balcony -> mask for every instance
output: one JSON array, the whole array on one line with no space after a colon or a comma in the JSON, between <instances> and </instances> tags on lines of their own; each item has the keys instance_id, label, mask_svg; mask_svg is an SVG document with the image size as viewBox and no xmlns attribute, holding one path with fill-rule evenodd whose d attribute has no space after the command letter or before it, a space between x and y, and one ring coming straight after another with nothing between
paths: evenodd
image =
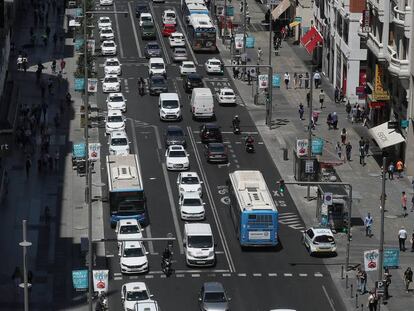
<instances>
[{"instance_id":1,"label":"balcony","mask_svg":"<svg viewBox=\"0 0 414 311\"><path fill-rule=\"evenodd\" d=\"M411 7L407 6L404 10L400 10L399 11L398 6L394 6L393 11L393 20L392 20L395 25L403 28L405 33L404 35L408 38L410 38L411 26Z\"/></svg>"},{"instance_id":2,"label":"balcony","mask_svg":"<svg viewBox=\"0 0 414 311\"><path fill-rule=\"evenodd\" d=\"M374 12L374 15L377 15L379 20L382 22L384 22L384 11L385 5L384 1L386 0L367 0L367 3L370 4L373 9L376 13Z\"/></svg>"},{"instance_id":3,"label":"balcony","mask_svg":"<svg viewBox=\"0 0 414 311\"><path fill-rule=\"evenodd\" d=\"M398 58L397 53L392 47L388 46L389 59L389 63L388 70L392 75L396 76L401 79L408 79L410 76L410 69L409 60L402 60Z\"/></svg>"},{"instance_id":4,"label":"balcony","mask_svg":"<svg viewBox=\"0 0 414 311\"><path fill-rule=\"evenodd\" d=\"M380 62L383 61L387 61L386 55L386 51L384 48L383 44L370 32L368 34L367 46L369 50L373 53Z\"/></svg>"}]
</instances>

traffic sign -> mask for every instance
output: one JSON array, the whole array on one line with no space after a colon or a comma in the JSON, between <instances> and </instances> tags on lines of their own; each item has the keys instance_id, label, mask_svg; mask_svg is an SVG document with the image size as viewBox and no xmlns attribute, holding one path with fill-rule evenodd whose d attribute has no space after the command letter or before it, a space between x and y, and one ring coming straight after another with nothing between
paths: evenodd
<instances>
[{"instance_id":1,"label":"traffic sign","mask_svg":"<svg viewBox=\"0 0 414 311\"><path fill-rule=\"evenodd\" d=\"M385 282L383 281L376 281L375 283L375 287L377 296L382 296L385 292Z\"/></svg>"},{"instance_id":2,"label":"traffic sign","mask_svg":"<svg viewBox=\"0 0 414 311\"><path fill-rule=\"evenodd\" d=\"M333 193L324 193L323 200L324 200L324 204L328 205L328 206L333 204Z\"/></svg>"}]
</instances>

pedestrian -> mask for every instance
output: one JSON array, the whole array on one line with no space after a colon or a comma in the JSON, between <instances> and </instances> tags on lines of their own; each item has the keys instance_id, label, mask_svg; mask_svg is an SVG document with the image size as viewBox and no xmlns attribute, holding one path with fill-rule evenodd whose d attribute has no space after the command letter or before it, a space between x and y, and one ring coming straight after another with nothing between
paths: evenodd
<instances>
[{"instance_id":1,"label":"pedestrian","mask_svg":"<svg viewBox=\"0 0 414 311\"><path fill-rule=\"evenodd\" d=\"M293 76L294 82L293 80L294 84L294 89L295 89L297 88L299 84L299 80L298 75L295 71Z\"/></svg>"},{"instance_id":2,"label":"pedestrian","mask_svg":"<svg viewBox=\"0 0 414 311\"><path fill-rule=\"evenodd\" d=\"M413 277L413 272L409 266L405 271L404 274L404 280L406 292L407 294L409 291L409 286L412 281Z\"/></svg>"},{"instance_id":3,"label":"pedestrian","mask_svg":"<svg viewBox=\"0 0 414 311\"><path fill-rule=\"evenodd\" d=\"M402 226L398 233L399 245L399 249L404 252L406 250L405 246L405 242L407 238L407 232L404 227L405 226Z\"/></svg>"},{"instance_id":4,"label":"pedestrian","mask_svg":"<svg viewBox=\"0 0 414 311\"><path fill-rule=\"evenodd\" d=\"M25 73L27 72L28 64L28 58L25 56L23 56L22 62L22 66Z\"/></svg>"},{"instance_id":5,"label":"pedestrian","mask_svg":"<svg viewBox=\"0 0 414 311\"><path fill-rule=\"evenodd\" d=\"M411 252L414 252L414 229L410 240L411 244Z\"/></svg>"},{"instance_id":6,"label":"pedestrian","mask_svg":"<svg viewBox=\"0 0 414 311\"><path fill-rule=\"evenodd\" d=\"M16 266L12 275L12 279L15 284L15 285L18 289L20 283L22 282L22 274L20 268L17 266Z\"/></svg>"},{"instance_id":7,"label":"pedestrian","mask_svg":"<svg viewBox=\"0 0 414 311\"><path fill-rule=\"evenodd\" d=\"M55 58L52 62L51 67L52 73L56 73L56 64L57 66Z\"/></svg>"},{"instance_id":8,"label":"pedestrian","mask_svg":"<svg viewBox=\"0 0 414 311\"><path fill-rule=\"evenodd\" d=\"M286 88L287 89L289 88L290 76L288 72L285 72L284 76L284 80Z\"/></svg>"},{"instance_id":9,"label":"pedestrian","mask_svg":"<svg viewBox=\"0 0 414 311\"><path fill-rule=\"evenodd\" d=\"M61 73L63 74L64 72L65 67L66 63L64 59L62 58L60 62Z\"/></svg>"},{"instance_id":10,"label":"pedestrian","mask_svg":"<svg viewBox=\"0 0 414 311\"><path fill-rule=\"evenodd\" d=\"M346 157L347 161L351 161L351 158L352 146L350 142L348 142L345 147L346 153Z\"/></svg>"},{"instance_id":11,"label":"pedestrian","mask_svg":"<svg viewBox=\"0 0 414 311\"><path fill-rule=\"evenodd\" d=\"M248 85L251 85L251 74L250 70L247 70L247 79Z\"/></svg>"},{"instance_id":12,"label":"pedestrian","mask_svg":"<svg viewBox=\"0 0 414 311\"><path fill-rule=\"evenodd\" d=\"M335 149L339 159L342 159L342 147L340 143L341 142L337 142Z\"/></svg>"},{"instance_id":13,"label":"pedestrian","mask_svg":"<svg viewBox=\"0 0 414 311\"><path fill-rule=\"evenodd\" d=\"M336 112L333 112L332 115L332 126L334 130L337 130L338 121L338 117Z\"/></svg>"},{"instance_id":14,"label":"pedestrian","mask_svg":"<svg viewBox=\"0 0 414 311\"><path fill-rule=\"evenodd\" d=\"M21 70L22 69L23 59L22 55L20 53L17 58L17 70Z\"/></svg>"},{"instance_id":15,"label":"pedestrian","mask_svg":"<svg viewBox=\"0 0 414 311\"><path fill-rule=\"evenodd\" d=\"M327 116L327 121L326 121L328 126L328 130L330 130L332 127L332 115L330 112Z\"/></svg>"},{"instance_id":16,"label":"pedestrian","mask_svg":"<svg viewBox=\"0 0 414 311\"><path fill-rule=\"evenodd\" d=\"M395 168L393 163L392 160L388 166L387 170L388 174L388 178L391 180L395 179L394 178L394 172Z\"/></svg>"},{"instance_id":17,"label":"pedestrian","mask_svg":"<svg viewBox=\"0 0 414 311\"><path fill-rule=\"evenodd\" d=\"M262 60L262 58L263 52L261 48L262 47L259 47L257 53L257 57L259 64Z\"/></svg>"},{"instance_id":18,"label":"pedestrian","mask_svg":"<svg viewBox=\"0 0 414 311\"><path fill-rule=\"evenodd\" d=\"M365 155L368 156L370 144L368 137L364 142L364 147Z\"/></svg>"},{"instance_id":19,"label":"pedestrian","mask_svg":"<svg viewBox=\"0 0 414 311\"><path fill-rule=\"evenodd\" d=\"M345 128L343 128L341 132L341 136L340 134L342 144L345 145L346 143L347 136L347 132Z\"/></svg>"},{"instance_id":20,"label":"pedestrian","mask_svg":"<svg viewBox=\"0 0 414 311\"><path fill-rule=\"evenodd\" d=\"M26 172L26 177L29 178L30 169L32 164L29 156L28 158L27 156L25 164Z\"/></svg>"},{"instance_id":21,"label":"pedestrian","mask_svg":"<svg viewBox=\"0 0 414 311\"><path fill-rule=\"evenodd\" d=\"M325 97L325 95L323 89L321 89L320 92L319 96L320 108L321 110L324 106L323 105Z\"/></svg>"},{"instance_id":22,"label":"pedestrian","mask_svg":"<svg viewBox=\"0 0 414 311\"><path fill-rule=\"evenodd\" d=\"M316 72L315 72L313 77L315 85L316 90L320 85L321 83L321 77L320 73L316 70Z\"/></svg>"},{"instance_id":23,"label":"pedestrian","mask_svg":"<svg viewBox=\"0 0 414 311\"><path fill-rule=\"evenodd\" d=\"M404 165L401 159L398 161L397 161L396 165L396 169L398 174L398 178L401 178L402 177L402 173L403 171Z\"/></svg>"},{"instance_id":24,"label":"pedestrian","mask_svg":"<svg viewBox=\"0 0 414 311\"><path fill-rule=\"evenodd\" d=\"M314 121L314 124L317 125L318 120L319 116L319 112L317 111L313 111L312 113L312 117Z\"/></svg>"},{"instance_id":25,"label":"pedestrian","mask_svg":"<svg viewBox=\"0 0 414 311\"><path fill-rule=\"evenodd\" d=\"M309 82L310 78L309 77L309 73L307 72L306 71L304 79L305 89L309 89Z\"/></svg>"},{"instance_id":26,"label":"pedestrian","mask_svg":"<svg viewBox=\"0 0 414 311\"><path fill-rule=\"evenodd\" d=\"M301 90L303 83L303 77L302 73L299 73L298 78L298 84L299 82L298 86Z\"/></svg>"},{"instance_id":27,"label":"pedestrian","mask_svg":"<svg viewBox=\"0 0 414 311\"><path fill-rule=\"evenodd\" d=\"M46 124L46 115L48 107L47 103L44 100L41 106L42 113L43 115L43 119Z\"/></svg>"},{"instance_id":28,"label":"pedestrian","mask_svg":"<svg viewBox=\"0 0 414 311\"><path fill-rule=\"evenodd\" d=\"M365 294L367 292L366 288L367 282L367 275L366 271L361 269L360 272L361 288L360 292L361 294Z\"/></svg>"},{"instance_id":29,"label":"pedestrian","mask_svg":"<svg viewBox=\"0 0 414 311\"><path fill-rule=\"evenodd\" d=\"M351 119L351 115L352 107L349 101L348 99L348 101L345 108L346 108L347 118L349 120Z\"/></svg>"},{"instance_id":30,"label":"pedestrian","mask_svg":"<svg viewBox=\"0 0 414 311\"><path fill-rule=\"evenodd\" d=\"M362 271L360 267L358 267L356 271L357 287L356 291L361 292L362 289L361 276Z\"/></svg>"},{"instance_id":31,"label":"pedestrian","mask_svg":"<svg viewBox=\"0 0 414 311\"><path fill-rule=\"evenodd\" d=\"M406 217L408 215L407 212L407 196L405 191L402 191L401 201L401 205L403 213L403 217Z\"/></svg>"},{"instance_id":32,"label":"pedestrian","mask_svg":"<svg viewBox=\"0 0 414 311\"><path fill-rule=\"evenodd\" d=\"M370 293L368 297L368 304L367 304L369 311L376 311L376 299L375 295L373 291L370 291Z\"/></svg>"},{"instance_id":33,"label":"pedestrian","mask_svg":"<svg viewBox=\"0 0 414 311\"><path fill-rule=\"evenodd\" d=\"M370 213L368 212L367 216L366 216L364 221L366 236L371 237L372 237L372 229L373 219Z\"/></svg>"},{"instance_id":34,"label":"pedestrian","mask_svg":"<svg viewBox=\"0 0 414 311\"><path fill-rule=\"evenodd\" d=\"M351 111L351 122L353 123L357 121L357 117L358 111L356 103L352 108Z\"/></svg>"},{"instance_id":35,"label":"pedestrian","mask_svg":"<svg viewBox=\"0 0 414 311\"><path fill-rule=\"evenodd\" d=\"M33 273L30 269L27 274L27 279L29 284L32 284L33 278Z\"/></svg>"},{"instance_id":36,"label":"pedestrian","mask_svg":"<svg viewBox=\"0 0 414 311\"><path fill-rule=\"evenodd\" d=\"M309 91L306 96L307 104L308 109L310 106L311 95Z\"/></svg>"},{"instance_id":37,"label":"pedestrian","mask_svg":"<svg viewBox=\"0 0 414 311\"><path fill-rule=\"evenodd\" d=\"M359 149L360 163L363 166L365 166L365 154L363 146L361 147L360 145Z\"/></svg>"},{"instance_id":38,"label":"pedestrian","mask_svg":"<svg viewBox=\"0 0 414 311\"><path fill-rule=\"evenodd\" d=\"M412 196L411 203L411 207L410 212L413 212L414 210L414 193Z\"/></svg>"},{"instance_id":39,"label":"pedestrian","mask_svg":"<svg viewBox=\"0 0 414 311\"><path fill-rule=\"evenodd\" d=\"M302 103L301 104L300 102L298 111L300 119L301 120L303 120L304 111L304 107Z\"/></svg>"}]
</instances>

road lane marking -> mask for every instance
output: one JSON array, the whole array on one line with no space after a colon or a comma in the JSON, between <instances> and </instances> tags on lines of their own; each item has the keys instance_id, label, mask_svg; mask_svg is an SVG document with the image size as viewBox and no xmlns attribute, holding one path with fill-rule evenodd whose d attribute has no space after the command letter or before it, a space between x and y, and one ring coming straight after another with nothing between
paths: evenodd
<instances>
[{"instance_id":1,"label":"road lane marking","mask_svg":"<svg viewBox=\"0 0 414 311\"><path fill-rule=\"evenodd\" d=\"M245 273L238 273L237 276L241 277L245 277L248 275Z\"/></svg>"},{"instance_id":2,"label":"road lane marking","mask_svg":"<svg viewBox=\"0 0 414 311\"><path fill-rule=\"evenodd\" d=\"M134 20L134 16L135 16L132 11L131 4L131 2L128 2L128 8L131 22L134 35L135 41L136 44L139 57L141 58L143 57L140 46L138 37Z\"/></svg>"},{"instance_id":3,"label":"road lane marking","mask_svg":"<svg viewBox=\"0 0 414 311\"><path fill-rule=\"evenodd\" d=\"M178 15L176 10L174 7L173 9L175 13L176 18L177 17L178 24L179 24L181 29L184 36L184 38L188 46L188 50L189 50L193 58L195 65L197 65L198 67L199 64L196 57L194 52L187 37L187 35L184 35L188 32L187 31L184 27L179 15Z\"/></svg>"},{"instance_id":4,"label":"road lane marking","mask_svg":"<svg viewBox=\"0 0 414 311\"><path fill-rule=\"evenodd\" d=\"M231 275L231 273L223 273L222 276L225 277L230 277Z\"/></svg>"},{"instance_id":5,"label":"road lane marking","mask_svg":"<svg viewBox=\"0 0 414 311\"><path fill-rule=\"evenodd\" d=\"M330 305L332 310L335 311L336 311L336 310L333 303L332 299L330 298L324 285L322 285L322 288Z\"/></svg>"},{"instance_id":6,"label":"road lane marking","mask_svg":"<svg viewBox=\"0 0 414 311\"><path fill-rule=\"evenodd\" d=\"M313 275L316 277L323 277L323 274L319 272L318 272Z\"/></svg>"},{"instance_id":7,"label":"road lane marking","mask_svg":"<svg viewBox=\"0 0 414 311\"><path fill-rule=\"evenodd\" d=\"M200 277L200 274L191 274L191 277Z\"/></svg>"},{"instance_id":8,"label":"road lane marking","mask_svg":"<svg viewBox=\"0 0 414 311\"><path fill-rule=\"evenodd\" d=\"M260 277L263 275L260 273L253 273L253 276L256 277Z\"/></svg>"},{"instance_id":9,"label":"road lane marking","mask_svg":"<svg viewBox=\"0 0 414 311\"><path fill-rule=\"evenodd\" d=\"M145 275L146 280L147 279L151 279L154 278L154 275Z\"/></svg>"},{"instance_id":10,"label":"road lane marking","mask_svg":"<svg viewBox=\"0 0 414 311\"><path fill-rule=\"evenodd\" d=\"M120 52L120 56L123 57L124 57L124 53L121 40L120 30L118 20L118 18L117 14L113 14L115 15L115 20L117 31L117 37L119 44ZM116 3L114 2L113 4L115 13L117 11L116 7Z\"/></svg>"},{"instance_id":11,"label":"road lane marking","mask_svg":"<svg viewBox=\"0 0 414 311\"><path fill-rule=\"evenodd\" d=\"M268 276L271 277L277 277L277 273L268 273Z\"/></svg>"},{"instance_id":12,"label":"road lane marking","mask_svg":"<svg viewBox=\"0 0 414 311\"><path fill-rule=\"evenodd\" d=\"M284 273L284 276L287 277L292 277L293 276L292 273Z\"/></svg>"},{"instance_id":13,"label":"road lane marking","mask_svg":"<svg viewBox=\"0 0 414 311\"><path fill-rule=\"evenodd\" d=\"M171 60L166 47L165 45L164 38L162 35L159 24L157 22L154 22L157 32L159 40L160 41L164 56L167 64L171 64ZM153 17L154 21L155 21L155 13L154 8L152 2L149 3L151 13ZM177 14L176 15L177 17Z\"/></svg>"},{"instance_id":14,"label":"road lane marking","mask_svg":"<svg viewBox=\"0 0 414 311\"><path fill-rule=\"evenodd\" d=\"M309 275L306 273L299 273L299 276L302 277L306 277Z\"/></svg>"},{"instance_id":15,"label":"road lane marking","mask_svg":"<svg viewBox=\"0 0 414 311\"><path fill-rule=\"evenodd\" d=\"M122 280L122 277L114 277L114 280Z\"/></svg>"},{"instance_id":16,"label":"road lane marking","mask_svg":"<svg viewBox=\"0 0 414 311\"><path fill-rule=\"evenodd\" d=\"M183 274L176 274L174 275L178 278L182 278L186 276Z\"/></svg>"}]
</instances>

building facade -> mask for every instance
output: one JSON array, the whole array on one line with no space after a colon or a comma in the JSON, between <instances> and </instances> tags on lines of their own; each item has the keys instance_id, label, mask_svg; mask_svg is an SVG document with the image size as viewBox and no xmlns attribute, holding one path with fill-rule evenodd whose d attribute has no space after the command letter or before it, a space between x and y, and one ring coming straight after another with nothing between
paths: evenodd
<instances>
[{"instance_id":1,"label":"building facade","mask_svg":"<svg viewBox=\"0 0 414 311\"><path fill-rule=\"evenodd\" d=\"M322 61L321 65L322 71L334 86L339 87L344 95L353 103L364 100L357 96L357 88L366 84L366 68L367 50L363 41L358 34L360 30L363 10L365 9L365 0L314 0L313 14L316 27L323 37Z\"/></svg>"}]
</instances>

